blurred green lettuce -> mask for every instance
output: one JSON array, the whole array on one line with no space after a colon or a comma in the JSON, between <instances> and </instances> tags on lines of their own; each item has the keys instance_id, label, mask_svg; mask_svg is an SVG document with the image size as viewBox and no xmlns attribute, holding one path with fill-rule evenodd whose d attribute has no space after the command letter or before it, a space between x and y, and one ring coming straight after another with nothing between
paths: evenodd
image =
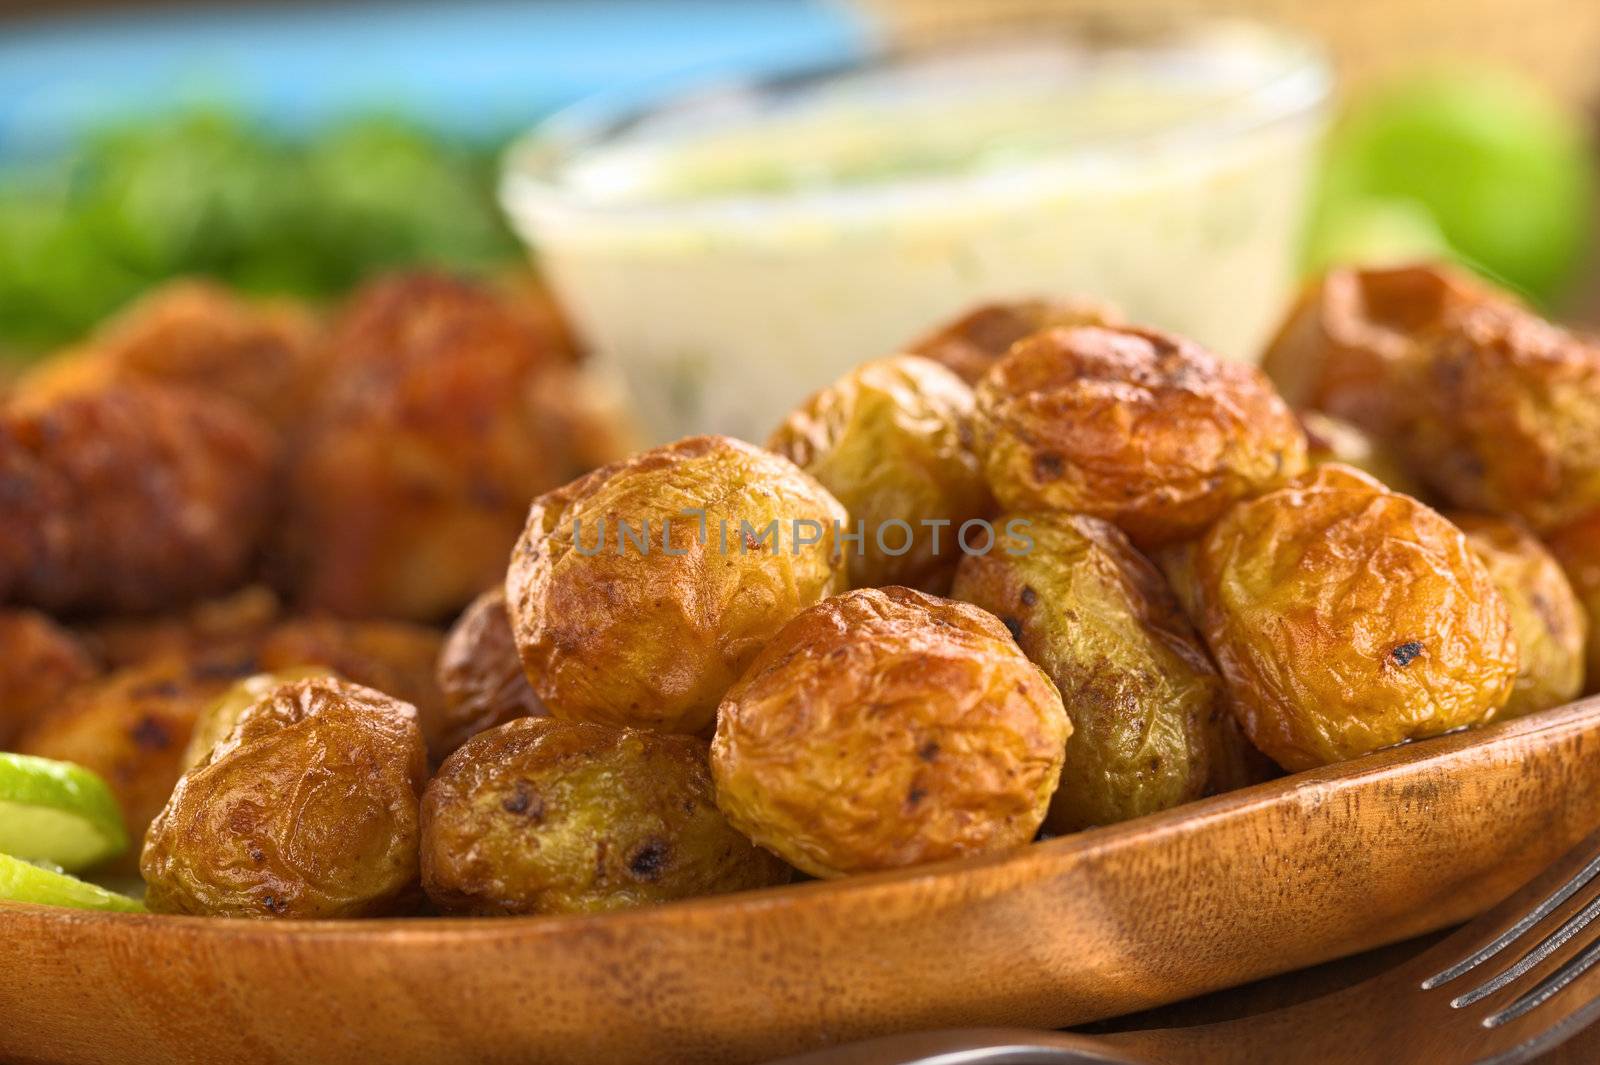
<instances>
[{"instance_id":1,"label":"blurred green lettuce","mask_svg":"<svg viewBox=\"0 0 1600 1065\"><path fill-rule=\"evenodd\" d=\"M87 136L66 157L0 168L0 348L27 354L70 341L148 286L177 274L206 274L250 292L320 297L335 295L375 270L422 261L469 272L493 268L520 255L494 201L496 151L486 146L451 140L394 116L357 117L306 140L281 137L227 110L198 110L99 130Z\"/></svg>"}]
</instances>

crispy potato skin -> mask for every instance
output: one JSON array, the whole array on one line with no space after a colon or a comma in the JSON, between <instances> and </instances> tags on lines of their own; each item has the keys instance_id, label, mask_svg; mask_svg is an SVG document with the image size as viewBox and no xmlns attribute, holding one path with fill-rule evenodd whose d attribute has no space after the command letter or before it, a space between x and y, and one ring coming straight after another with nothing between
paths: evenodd
<instances>
[{"instance_id":1,"label":"crispy potato skin","mask_svg":"<svg viewBox=\"0 0 1600 1065\"><path fill-rule=\"evenodd\" d=\"M1030 842L1042 822L1060 775L1071 724L1050 678L1022 654L1001 621L976 607L896 587L853 591L827 600L799 614L773 638L721 704L711 755L718 802L735 828L812 876L829 877L1012 849Z\"/></svg>"},{"instance_id":2,"label":"crispy potato skin","mask_svg":"<svg viewBox=\"0 0 1600 1065\"><path fill-rule=\"evenodd\" d=\"M431 901L444 912L486 915L598 912L785 883L791 876L787 866L734 831L715 805L704 739L540 718L522 718L476 735L451 756L428 787L423 804L423 885Z\"/></svg>"},{"instance_id":3,"label":"crispy potato skin","mask_svg":"<svg viewBox=\"0 0 1600 1065\"><path fill-rule=\"evenodd\" d=\"M912 342L906 349L908 353L925 357L943 365L970 385L975 385L1014 343L1033 333L1050 328L1084 326L1116 326L1122 323L1121 315L1109 305L1087 298L1070 298L1063 300L1036 299L982 304Z\"/></svg>"},{"instance_id":4,"label":"crispy potato skin","mask_svg":"<svg viewBox=\"0 0 1600 1065\"><path fill-rule=\"evenodd\" d=\"M42 613L28 610L0 610L0 697L0 750L9 749L12 742L57 707L71 688L98 675L98 665L82 642Z\"/></svg>"},{"instance_id":5,"label":"crispy potato skin","mask_svg":"<svg viewBox=\"0 0 1600 1065\"><path fill-rule=\"evenodd\" d=\"M1405 395L1395 384L1411 375L1423 357L1417 338L1444 326L1466 308L1499 296L1461 272L1431 263L1372 269L1336 269L1307 285L1264 353L1261 366L1287 401L1296 408L1321 410L1386 438L1407 418Z\"/></svg>"},{"instance_id":6,"label":"crispy potato skin","mask_svg":"<svg viewBox=\"0 0 1600 1065\"><path fill-rule=\"evenodd\" d=\"M520 717L546 717L547 712L525 677L506 605L504 587L497 586L482 593L459 618L446 637L436 665L435 681L443 696L444 708L437 741L429 746L435 758L442 760L474 735Z\"/></svg>"},{"instance_id":7,"label":"crispy potato skin","mask_svg":"<svg viewBox=\"0 0 1600 1065\"><path fill-rule=\"evenodd\" d=\"M203 762L214 748L229 735L247 710L279 688L303 680L335 677L331 670L318 666L296 666L247 676L235 682L204 707L198 715L181 759L181 769L186 772Z\"/></svg>"},{"instance_id":8,"label":"crispy potato skin","mask_svg":"<svg viewBox=\"0 0 1600 1065\"><path fill-rule=\"evenodd\" d=\"M1507 602L1519 652L1519 666L1512 694L1500 716L1508 719L1562 704L1573 700L1583 688L1585 648L1588 634L1587 615L1557 560L1521 523L1485 515L1457 512L1446 515L1465 535Z\"/></svg>"},{"instance_id":9,"label":"crispy potato skin","mask_svg":"<svg viewBox=\"0 0 1600 1065\"><path fill-rule=\"evenodd\" d=\"M256 918L333 918L392 912L414 890L418 877L419 797L426 778L426 753L413 708L370 689L331 678L305 680L278 687L240 713L232 729L197 766L186 773L148 832L141 861L149 908L157 912Z\"/></svg>"},{"instance_id":10,"label":"crispy potato skin","mask_svg":"<svg viewBox=\"0 0 1600 1065\"><path fill-rule=\"evenodd\" d=\"M1225 709L1218 675L1159 572L1109 523L1085 516L1044 513L1004 515L996 524L1006 528L1025 521L1029 545L1016 538L1002 539L998 550L962 558L951 595L1000 616L1024 652L1054 681L1073 724L1059 787L1053 796L1044 827L1055 834L1109 824L1178 805L1206 794Z\"/></svg>"},{"instance_id":11,"label":"crispy potato skin","mask_svg":"<svg viewBox=\"0 0 1600 1065\"><path fill-rule=\"evenodd\" d=\"M72 689L60 704L17 741L18 752L79 763L104 778L121 807L131 838L138 839L166 802L182 772L183 756L199 715L241 675L212 663L165 657L141 666L120 670Z\"/></svg>"},{"instance_id":12,"label":"crispy potato skin","mask_svg":"<svg viewBox=\"0 0 1600 1065\"><path fill-rule=\"evenodd\" d=\"M378 620L359 621L322 616L291 619L271 629L258 648L255 661L259 671L274 671L307 666L323 667L357 684L377 690L415 708L423 734L432 753L445 728L446 713L444 697L435 680L434 669L444 638L436 629L402 622ZM445 752L440 751L434 760L441 760Z\"/></svg>"},{"instance_id":13,"label":"crispy potato skin","mask_svg":"<svg viewBox=\"0 0 1600 1065\"><path fill-rule=\"evenodd\" d=\"M1307 292L1266 354L1264 365L1290 401L1346 419L1387 442L1413 476L1456 508L1518 517L1539 532L1577 520L1600 503L1600 345L1542 320L1510 297L1441 267L1408 267L1385 270L1336 270Z\"/></svg>"},{"instance_id":14,"label":"crispy potato skin","mask_svg":"<svg viewBox=\"0 0 1600 1065\"><path fill-rule=\"evenodd\" d=\"M1230 689L1233 709L1251 742L1290 772L1346 759L1392 744L1494 720L1510 697L1519 664L1508 605L1461 531L1429 508L1346 466L1324 465L1257 499L1237 504L1206 534L1194 558L1194 575L1204 603L1202 631Z\"/></svg>"},{"instance_id":15,"label":"crispy potato skin","mask_svg":"<svg viewBox=\"0 0 1600 1065\"><path fill-rule=\"evenodd\" d=\"M1600 505L1600 342L1583 340L1518 308L1488 304L1468 310L1450 327L1425 338L1425 359L1418 383L1401 385L1417 408L1398 438L1411 465L1443 497L1463 509L1517 516L1537 530L1547 530L1575 520Z\"/></svg>"},{"instance_id":16,"label":"crispy potato skin","mask_svg":"<svg viewBox=\"0 0 1600 1065\"><path fill-rule=\"evenodd\" d=\"M973 396L966 384L938 364L916 356L896 356L864 364L809 398L770 437L766 445L814 477L845 506L854 529L864 532L863 543L846 547L850 586L924 585L940 570L953 565L959 556L955 535L964 522L985 516L994 506L973 447ZM923 525L924 521L945 523L938 531ZM885 527L885 522L902 522L904 526Z\"/></svg>"},{"instance_id":17,"label":"crispy potato skin","mask_svg":"<svg viewBox=\"0 0 1600 1065\"><path fill-rule=\"evenodd\" d=\"M268 427L240 407L214 395L161 386L119 385L66 398L45 408L0 413L0 497L17 503L0 509L0 601L22 602L55 613L91 610L133 612L159 609L223 591L242 583L255 559L268 514L269 484L276 456L276 442Z\"/></svg>"},{"instance_id":18,"label":"crispy potato skin","mask_svg":"<svg viewBox=\"0 0 1600 1065\"><path fill-rule=\"evenodd\" d=\"M719 700L757 653L790 617L844 586L846 562L833 534L846 522L846 511L820 484L782 457L728 437L691 437L594 472L535 501L506 577L507 602L525 674L552 717L696 734L710 726ZM649 547L621 541L620 521L637 531L648 521ZM817 544L800 544L818 530L792 523L811 520L821 529ZM776 520L777 538L762 539L760 531ZM704 526L686 508L704 509ZM757 532L742 536L742 521ZM662 545L669 530L671 553Z\"/></svg>"},{"instance_id":19,"label":"crispy potato skin","mask_svg":"<svg viewBox=\"0 0 1600 1065\"><path fill-rule=\"evenodd\" d=\"M1600 689L1600 509L1550 533L1545 540L1548 548L1561 565L1572 588L1584 610L1587 620L1584 694L1593 694Z\"/></svg>"},{"instance_id":20,"label":"crispy potato skin","mask_svg":"<svg viewBox=\"0 0 1600 1065\"><path fill-rule=\"evenodd\" d=\"M566 455L536 396L537 380L551 362L541 336L491 291L433 275L402 275L374 283L356 296L334 329L317 397L290 448L286 517L277 557L278 580L301 607L349 616L439 621L452 615L501 575L533 497L561 483L571 472Z\"/></svg>"},{"instance_id":21,"label":"crispy potato skin","mask_svg":"<svg viewBox=\"0 0 1600 1065\"><path fill-rule=\"evenodd\" d=\"M1269 489L1305 468L1305 438L1291 412L1256 369L1222 361L1189 341L1148 330L1091 328L1039 332L1016 344L977 386L978 446L992 490L1006 510L1057 510L1087 514L1114 522L1143 548L1196 536L1233 502Z\"/></svg>"},{"instance_id":22,"label":"crispy potato skin","mask_svg":"<svg viewBox=\"0 0 1600 1065\"><path fill-rule=\"evenodd\" d=\"M1352 423L1320 411L1304 410L1297 414L1307 438L1307 462L1313 466L1335 463L1355 468L1370 475L1392 490L1421 499L1425 497L1425 491L1418 480L1410 475L1401 458L1389 445Z\"/></svg>"}]
</instances>

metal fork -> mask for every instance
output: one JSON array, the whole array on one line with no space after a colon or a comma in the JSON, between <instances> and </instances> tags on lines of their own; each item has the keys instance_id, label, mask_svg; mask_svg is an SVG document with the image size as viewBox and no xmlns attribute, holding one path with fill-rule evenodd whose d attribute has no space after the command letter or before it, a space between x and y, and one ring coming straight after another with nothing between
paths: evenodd
<instances>
[{"instance_id":1,"label":"metal fork","mask_svg":"<svg viewBox=\"0 0 1600 1065\"><path fill-rule=\"evenodd\" d=\"M788 1058L773 1065L990 1065L1088 1063L1099 1065L1255 1065L1262 1062L1447 1065L1515 1065L1552 1049L1600 1017L1600 835L1598 831L1544 873L1495 908L1400 967L1339 992L1269 1013L1208 1025L1096 1035L1003 1029L943 1030L885 1037Z\"/></svg>"}]
</instances>

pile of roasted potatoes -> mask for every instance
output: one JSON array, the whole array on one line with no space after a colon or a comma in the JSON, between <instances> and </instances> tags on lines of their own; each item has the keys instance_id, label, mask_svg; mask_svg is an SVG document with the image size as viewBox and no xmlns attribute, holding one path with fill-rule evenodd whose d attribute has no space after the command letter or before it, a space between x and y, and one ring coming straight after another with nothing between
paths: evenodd
<instances>
[{"instance_id":1,"label":"pile of roasted potatoes","mask_svg":"<svg viewBox=\"0 0 1600 1065\"><path fill-rule=\"evenodd\" d=\"M157 912L263 918L590 912L1006 851L1039 838L1114 823L1272 777L1570 702L1600 663L1600 344L1542 320L1512 297L1441 267L1333 271L1300 297L1256 370L1082 300L987 305L822 388L757 445L709 435L627 455L626 430L584 380L573 345L538 295L425 275L380 279L326 322L189 283L161 292L8 389L0 423L0 747L84 765L105 778L136 838L147 906Z\"/></svg>"}]
</instances>

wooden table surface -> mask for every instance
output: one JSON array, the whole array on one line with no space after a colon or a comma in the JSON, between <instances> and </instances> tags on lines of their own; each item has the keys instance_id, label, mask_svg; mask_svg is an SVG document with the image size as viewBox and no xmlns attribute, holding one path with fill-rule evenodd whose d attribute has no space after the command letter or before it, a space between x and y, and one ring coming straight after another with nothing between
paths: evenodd
<instances>
[{"instance_id":1,"label":"wooden table surface","mask_svg":"<svg viewBox=\"0 0 1600 1065\"><path fill-rule=\"evenodd\" d=\"M1252 1015L1287 1006L1345 988L1409 960L1449 934L1448 930L1283 976L1272 978L1157 1009L1073 1029L1088 1033L1195 1025ZM1600 1024L1593 1025L1555 1050L1536 1059L1536 1065L1593 1065L1600 1060ZM1295 1065L1292 1058L1284 1058L1281 1065Z\"/></svg>"}]
</instances>

